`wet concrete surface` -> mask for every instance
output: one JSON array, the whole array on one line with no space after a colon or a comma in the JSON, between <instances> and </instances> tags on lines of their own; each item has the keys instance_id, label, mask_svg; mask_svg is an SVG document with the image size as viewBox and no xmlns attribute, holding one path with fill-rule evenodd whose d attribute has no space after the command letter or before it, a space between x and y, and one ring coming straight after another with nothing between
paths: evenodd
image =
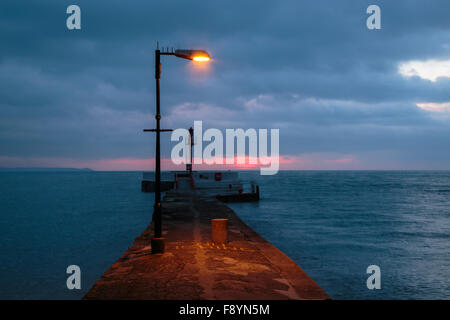
<instances>
[{"instance_id":1,"label":"wet concrete surface","mask_svg":"<svg viewBox=\"0 0 450 320\"><path fill-rule=\"evenodd\" d=\"M249 227L228 207L215 199L207 198L192 192L185 193L167 193L162 205L163 209L163 236L166 240L166 251L162 254L151 254L150 240L153 234L153 224L149 225L116 263L107 270L86 295L83 299L106 299L201 300L206 299L233 300L238 299L261 300L296 299L329 299L328 295L292 260ZM216 244L211 241L211 219L224 218L228 219L228 244Z\"/></svg>"}]
</instances>

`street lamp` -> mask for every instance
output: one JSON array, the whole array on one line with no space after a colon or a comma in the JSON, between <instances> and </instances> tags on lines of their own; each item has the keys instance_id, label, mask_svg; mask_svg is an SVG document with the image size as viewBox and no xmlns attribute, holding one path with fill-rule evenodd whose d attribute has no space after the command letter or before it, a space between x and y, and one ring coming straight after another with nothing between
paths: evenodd
<instances>
[{"instance_id":1,"label":"street lamp","mask_svg":"<svg viewBox=\"0 0 450 320\"><path fill-rule=\"evenodd\" d=\"M211 59L209 55L206 51L202 50L181 50L178 49L172 52L168 54L172 54L178 57L187 59L199 62L208 61L212 60ZM160 54L164 54L166 53L162 53Z\"/></svg>"},{"instance_id":2,"label":"street lamp","mask_svg":"<svg viewBox=\"0 0 450 320\"><path fill-rule=\"evenodd\" d=\"M161 214L162 210L161 205L161 179L160 156L160 132L172 131L172 129L160 129L160 122L161 118L160 109L160 78L161 70L160 55L173 55L182 58L192 60L198 62L204 62L212 60L210 56L205 50L180 49L168 51L167 49L162 51L157 47L155 51L155 68L156 90L156 113L155 117L156 121L156 129L144 129L144 132L156 132L156 146L155 181L155 200L153 216L154 228L154 236L151 241L152 253L164 253L164 239L162 236L162 219Z\"/></svg>"}]
</instances>

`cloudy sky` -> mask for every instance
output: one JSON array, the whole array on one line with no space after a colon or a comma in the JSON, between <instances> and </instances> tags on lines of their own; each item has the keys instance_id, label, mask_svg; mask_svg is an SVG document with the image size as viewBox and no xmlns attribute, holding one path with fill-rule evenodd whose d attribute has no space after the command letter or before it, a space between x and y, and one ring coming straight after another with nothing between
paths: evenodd
<instances>
[{"instance_id":1,"label":"cloudy sky","mask_svg":"<svg viewBox=\"0 0 450 320\"><path fill-rule=\"evenodd\" d=\"M2 0L0 8L0 167L88 167L100 170L139 170L153 168L154 134L141 132L143 128L154 128L155 91L154 74L154 53L157 39L163 47L208 49L214 59L207 67L199 68L189 61L172 57L163 57L161 88L162 126L166 128L188 128L197 120L203 120L203 128L279 128L282 169L450 169L450 4L448 0L416 1L343 0L221 1L190 1L46 0L32 1ZM82 13L81 30L69 31L66 26L66 8L73 3L79 5ZM380 5L382 15L382 30L368 30L366 9L371 4ZM170 134L163 134L163 158L168 159L175 143L170 141ZM165 168L171 168L170 160L164 160Z\"/></svg>"}]
</instances>

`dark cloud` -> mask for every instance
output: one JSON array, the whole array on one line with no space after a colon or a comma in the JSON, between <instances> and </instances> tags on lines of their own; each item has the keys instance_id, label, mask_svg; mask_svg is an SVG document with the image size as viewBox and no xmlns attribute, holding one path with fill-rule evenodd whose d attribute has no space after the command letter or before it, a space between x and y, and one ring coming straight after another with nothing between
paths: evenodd
<instances>
[{"instance_id":1,"label":"dark cloud","mask_svg":"<svg viewBox=\"0 0 450 320\"><path fill-rule=\"evenodd\" d=\"M157 39L162 46L207 48L215 58L209 72L195 73L187 61L163 56L162 99L164 127L190 127L193 120L203 120L206 127L281 128L281 152L295 155L314 152L352 154L369 165L377 162L371 157L379 157L380 163L404 163L406 167L449 168L449 114L424 111L415 105L419 102L450 102L450 78L432 82L416 77L407 79L398 74L397 67L403 60L450 59L450 3L446 1L298 1L291 0L266 2L248 1L101 1L17 1L3 0L0 6L0 156L17 157L59 157L81 159L152 156L153 136L142 134L142 128L153 126L154 99L153 52ZM76 3L82 8L82 31L69 31L65 26L67 5ZM374 3L382 7L382 31L369 31L365 26L367 6ZM169 156L169 140L167 135L164 139L164 153Z\"/></svg>"}]
</instances>

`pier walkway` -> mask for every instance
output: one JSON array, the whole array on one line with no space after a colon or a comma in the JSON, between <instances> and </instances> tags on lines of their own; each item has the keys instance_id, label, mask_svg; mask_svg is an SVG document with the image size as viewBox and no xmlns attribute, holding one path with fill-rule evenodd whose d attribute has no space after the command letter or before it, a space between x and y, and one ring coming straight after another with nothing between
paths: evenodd
<instances>
[{"instance_id":1,"label":"pier walkway","mask_svg":"<svg viewBox=\"0 0 450 320\"><path fill-rule=\"evenodd\" d=\"M117 262L107 270L86 295L83 299L184 299L188 300L213 299L330 299L327 295L298 265L245 224L230 208L218 201L192 192L187 187L184 193L167 193L163 205L163 235L166 239L166 251L162 254L151 254L150 241L152 237L153 225L149 225ZM215 218L228 218L228 243L218 245L211 242L211 221Z\"/></svg>"}]
</instances>

